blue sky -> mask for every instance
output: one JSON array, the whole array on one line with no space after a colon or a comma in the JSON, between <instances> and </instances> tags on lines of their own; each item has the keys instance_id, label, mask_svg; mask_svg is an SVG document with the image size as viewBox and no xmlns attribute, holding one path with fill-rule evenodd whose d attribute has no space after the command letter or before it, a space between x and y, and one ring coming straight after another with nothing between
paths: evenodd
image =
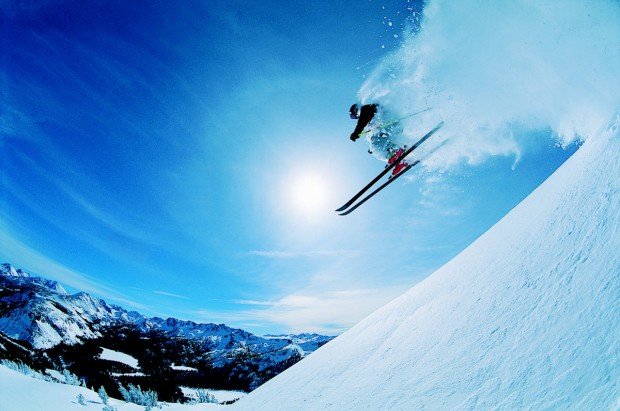
<instances>
[{"instance_id":1,"label":"blue sky","mask_svg":"<svg viewBox=\"0 0 620 411\"><path fill-rule=\"evenodd\" d=\"M0 258L20 267L149 315L171 316L198 321L224 323L258 333L313 331L336 334L414 285L462 250L526 196L576 149L559 149L543 131L523 133L521 156L493 156L476 165L462 163L443 173L418 170L345 219L332 212L384 167L367 153L363 142L352 143L348 138L353 126L347 111L367 77L388 54L400 46L405 22L412 26L411 12L423 7L411 1L370 1L354 2L247 2L221 1L168 3L148 2L41 2L31 5L5 4L0 61L2 108L0 115Z\"/></svg>"}]
</instances>

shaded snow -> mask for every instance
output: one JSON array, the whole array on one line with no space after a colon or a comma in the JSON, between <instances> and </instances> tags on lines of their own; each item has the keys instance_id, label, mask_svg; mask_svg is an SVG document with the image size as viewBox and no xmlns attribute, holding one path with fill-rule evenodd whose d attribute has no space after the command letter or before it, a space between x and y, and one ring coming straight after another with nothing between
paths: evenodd
<instances>
[{"instance_id":1,"label":"shaded snow","mask_svg":"<svg viewBox=\"0 0 620 411\"><path fill-rule=\"evenodd\" d=\"M111 373L112 376L117 377L141 377L145 376L145 374L141 372L137 372L133 373Z\"/></svg>"},{"instance_id":2,"label":"shaded snow","mask_svg":"<svg viewBox=\"0 0 620 411\"><path fill-rule=\"evenodd\" d=\"M54 411L75 410L100 410L104 407L96 393L85 388L76 386L44 381L26 376L0 365L0 409L8 411L27 410L31 411L46 410ZM145 408L132 404L127 404L113 399L109 402L120 410L142 410ZM83 394L87 406L82 406L77 403L78 394ZM119 408L121 404L125 406Z\"/></svg>"},{"instance_id":3,"label":"shaded snow","mask_svg":"<svg viewBox=\"0 0 620 411\"><path fill-rule=\"evenodd\" d=\"M62 382L66 381L65 380L65 376L60 372L56 370L51 369L47 369L46 368L45 373L57 381Z\"/></svg>"},{"instance_id":4,"label":"shaded snow","mask_svg":"<svg viewBox=\"0 0 620 411\"><path fill-rule=\"evenodd\" d=\"M171 367L173 369L179 371L199 371L195 368L186 366L172 364Z\"/></svg>"},{"instance_id":5,"label":"shaded snow","mask_svg":"<svg viewBox=\"0 0 620 411\"><path fill-rule=\"evenodd\" d=\"M219 390L203 389L212 395L220 402L230 401L234 400L239 399L247 395L247 393L240 391ZM191 398L196 398L195 394L198 388L184 387L182 385L181 390L185 396Z\"/></svg>"}]
</instances>

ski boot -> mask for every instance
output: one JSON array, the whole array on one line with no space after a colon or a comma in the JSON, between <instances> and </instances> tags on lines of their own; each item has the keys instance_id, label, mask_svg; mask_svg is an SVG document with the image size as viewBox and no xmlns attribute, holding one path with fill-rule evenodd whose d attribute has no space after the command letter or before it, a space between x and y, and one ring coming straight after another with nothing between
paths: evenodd
<instances>
[{"instance_id":1,"label":"ski boot","mask_svg":"<svg viewBox=\"0 0 620 411\"><path fill-rule=\"evenodd\" d=\"M390 154L392 154L388 161L388 165L390 165L396 161L403 154L405 150L404 148L400 148L396 150L395 150ZM394 176L401 172L408 165L406 161L402 160L393 168L392 172L392 176Z\"/></svg>"}]
</instances>

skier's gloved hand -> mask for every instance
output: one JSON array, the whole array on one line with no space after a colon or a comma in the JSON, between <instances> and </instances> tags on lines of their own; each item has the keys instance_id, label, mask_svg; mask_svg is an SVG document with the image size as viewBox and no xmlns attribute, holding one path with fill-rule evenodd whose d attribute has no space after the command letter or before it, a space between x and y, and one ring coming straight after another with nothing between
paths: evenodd
<instances>
[{"instance_id":1,"label":"skier's gloved hand","mask_svg":"<svg viewBox=\"0 0 620 411\"><path fill-rule=\"evenodd\" d=\"M359 139L359 136L354 133L353 132L350 136L351 141L355 142L358 137Z\"/></svg>"}]
</instances>

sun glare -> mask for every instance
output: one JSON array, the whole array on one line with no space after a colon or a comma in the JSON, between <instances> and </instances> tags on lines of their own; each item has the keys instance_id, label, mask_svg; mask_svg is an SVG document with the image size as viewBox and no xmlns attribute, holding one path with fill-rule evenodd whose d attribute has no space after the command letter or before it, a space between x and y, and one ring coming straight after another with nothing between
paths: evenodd
<instances>
[{"instance_id":1,"label":"sun glare","mask_svg":"<svg viewBox=\"0 0 620 411\"><path fill-rule=\"evenodd\" d=\"M295 178L292 182L292 199L295 205L295 208L302 212L316 214L321 212L327 205L328 189L325 181L315 174L306 174Z\"/></svg>"}]
</instances>

